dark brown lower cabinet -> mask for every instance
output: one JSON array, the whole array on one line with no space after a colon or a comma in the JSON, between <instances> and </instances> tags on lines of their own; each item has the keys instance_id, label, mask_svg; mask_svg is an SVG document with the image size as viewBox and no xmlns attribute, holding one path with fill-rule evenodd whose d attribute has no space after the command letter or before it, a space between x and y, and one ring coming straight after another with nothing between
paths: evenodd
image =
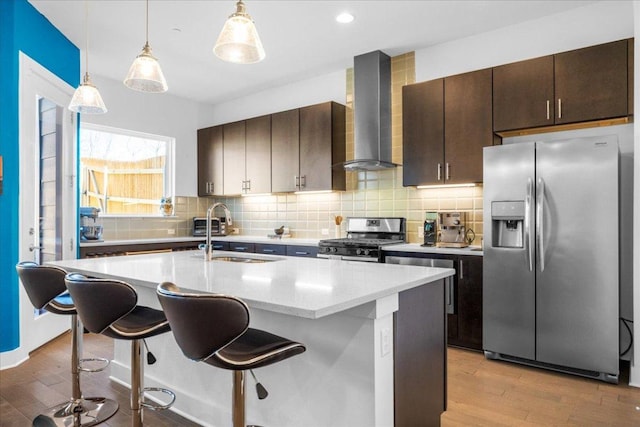
<instances>
[{"instance_id":1,"label":"dark brown lower cabinet","mask_svg":"<svg viewBox=\"0 0 640 427\"><path fill-rule=\"evenodd\" d=\"M483 258L479 256L457 256L455 268L457 281L456 287L457 305L455 315L449 315L449 322L448 341L450 345L458 346L482 351L482 278Z\"/></svg>"},{"instance_id":2,"label":"dark brown lower cabinet","mask_svg":"<svg viewBox=\"0 0 640 427\"><path fill-rule=\"evenodd\" d=\"M482 350L482 281L483 257L476 255L455 255L432 253L420 253L385 251L384 257L422 258L433 259L444 259L453 261L453 266L456 271L453 281L452 289L447 288L447 302L451 296L453 298L452 306L447 315L447 341L448 345L475 350Z\"/></svg>"}]
</instances>

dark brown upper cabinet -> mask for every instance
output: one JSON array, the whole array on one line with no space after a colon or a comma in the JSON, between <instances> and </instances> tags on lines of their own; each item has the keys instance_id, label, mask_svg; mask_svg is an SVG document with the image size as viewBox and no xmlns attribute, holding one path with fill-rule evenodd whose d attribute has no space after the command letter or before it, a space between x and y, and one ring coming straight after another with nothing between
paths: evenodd
<instances>
[{"instance_id":1,"label":"dark brown upper cabinet","mask_svg":"<svg viewBox=\"0 0 640 427\"><path fill-rule=\"evenodd\" d=\"M272 114L272 192L344 190L346 186L344 169L332 166L345 161L345 106L332 102L327 102L298 109Z\"/></svg>"},{"instance_id":2,"label":"dark brown upper cabinet","mask_svg":"<svg viewBox=\"0 0 640 427\"><path fill-rule=\"evenodd\" d=\"M444 119L445 123L444 154L444 180L446 184L473 183L483 182L483 147L492 146L494 141L492 129L492 69L485 69L468 73L448 77L444 79Z\"/></svg>"},{"instance_id":3,"label":"dark brown upper cabinet","mask_svg":"<svg viewBox=\"0 0 640 427\"><path fill-rule=\"evenodd\" d=\"M197 154L198 176L198 196L204 196L223 195L223 137L222 126L208 127L210 128L199 129L197 133Z\"/></svg>"},{"instance_id":4,"label":"dark brown upper cabinet","mask_svg":"<svg viewBox=\"0 0 640 427\"><path fill-rule=\"evenodd\" d=\"M623 40L501 66L494 68L494 132L531 128L550 125L582 122L627 116L632 113L629 107L629 88L633 86L629 74L629 61L633 59L628 53L632 40Z\"/></svg>"},{"instance_id":5,"label":"dark brown upper cabinet","mask_svg":"<svg viewBox=\"0 0 640 427\"><path fill-rule=\"evenodd\" d=\"M267 115L246 120L245 166L246 164L245 180L243 184L243 194L261 194L271 192L271 169L272 165L271 158L271 115Z\"/></svg>"},{"instance_id":6,"label":"dark brown upper cabinet","mask_svg":"<svg viewBox=\"0 0 640 427\"><path fill-rule=\"evenodd\" d=\"M403 186L449 184L482 182L482 147L493 145L492 122L492 75L491 68L416 84L403 87Z\"/></svg>"},{"instance_id":7,"label":"dark brown upper cabinet","mask_svg":"<svg viewBox=\"0 0 640 427\"><path fill-rule=\"evenodd\" d=\"M299 174L300 152L299 117L299 110L296 109L272 114L272 162L271 166L272 174L272 192L290 192L297 191L296 178Z\"/></svg>"},{"instance_id":8,"label":"dark brown upper cabinet","mask_svg":"<svg viewBox=\"0 0 640 427\"><path fill-rule=\"evenodd\" d=\"M554 60L552 55L544 57L500 66L493 69L493 109L494 130L499 131L544 126L554 124Z\"/></svg>"},{"instance_id":9,"label":"dark brown upper cabinet","mask_svg":"<svg viewBox=\"0 0 640 427\"><path fill-rule=\"evenodd\" d=\"M224 182L222 195L258 194L271 192L271 116L267 115L250 119L222 125L223 133Z\"/></svg>"},{"instance_id":10,"label":"dark brown upper cabinet","mask_svg":"<svg viewBox=\"0 0 640 427\"><path fill-rule=\"evenodd\" d=\"M346 154L346 131L345 126L346 106L333 102L319 104L300 108L300 154L299 191L346 190L346 175L343 165Z\"/></svg>"},{"instance_id":11,"label":"dark brown upper cabinet","mask_svg":"<svg viewBox=\"0 0 640 427\"><path fill-rule=\"evenodd\" d=\"M444 78L410 85L403 87L403 186L420 185L431 182L442 182L442 164L444 156Z\"/></svg>"},{"instance_id":12,"label":"dark brown upper cabinet","mask_svg":"<svg viewBox=\"0 0 640 427\"><path fill-rule=\"evenodd\" d=\"M246 123L244 120L223 125L224 159L224 166L223 171L224 177L223 184L223 195L242 195L245 178L245 170L246 166L245 157Z\"/></svg>"},{"instance_id":13,"label":"dark brown upper cabinet","mask_svg":"<svg viewBox=\"0 0 640 427\"><path fill-rule=\"evenodd\" d=\"M556 123L570 123L626 116L628 112L627 39L615 42L572 51L555 55L555 82L556 108Z\"/></svg>"}]
</instances>

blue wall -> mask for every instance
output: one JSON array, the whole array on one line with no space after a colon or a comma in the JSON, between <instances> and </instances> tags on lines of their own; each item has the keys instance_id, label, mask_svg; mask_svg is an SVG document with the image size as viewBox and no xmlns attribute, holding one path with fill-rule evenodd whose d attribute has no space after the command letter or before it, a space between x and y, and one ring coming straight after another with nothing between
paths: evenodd
<instances>
[{"instance_id":1,"label":"blue wall","mask_svg":"<svg viewBox=\"0 0 640 427\"><path fill-rule=\"evenodd\" d=\"M0 153L3 157L3 193L0 198L0 352L16 349L20 346L18 278L15 269L19 255L19 198L20 194L19 175L19 98L19 51L23 52L73 87L79 85L80 71L80 50L74 45L26 0L0 0Z\"/></svg>"}]
</instances>

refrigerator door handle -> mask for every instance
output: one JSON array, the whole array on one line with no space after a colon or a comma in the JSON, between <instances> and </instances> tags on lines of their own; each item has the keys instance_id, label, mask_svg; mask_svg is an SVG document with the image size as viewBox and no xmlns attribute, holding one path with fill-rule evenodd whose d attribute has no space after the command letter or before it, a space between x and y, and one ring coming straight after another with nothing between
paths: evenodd
<instances>
[{"instance_id":1,"label":"refrigerator door handle","mask_svg":"<svg viewBox=\"0 0 640 427\"><path fill-rule=\"evenodd\" d=\"M524 234L526 249L525 253L527 258L527 262L529 267L529 271L533 271L533 239L531 239L531 217L530 213L532 198L533 186L533 182L532 178L528 178L527 183L527 187L525 201L524 226Z\"/></svg>"},{"instance_id":2,"label":"refrigerator door handle","mask_svg":"<svg viewBox=\"0 0 640 427\"><path fill-rule=\"evenodd\" d=\"M544 244L544 198L545 194L544 180L539 177L537 184L537 192L536 215L536 235L538 247L537 249L540 269L541 273L545 267L544 264L545 257Z\"/></svg>"}]
</instances>

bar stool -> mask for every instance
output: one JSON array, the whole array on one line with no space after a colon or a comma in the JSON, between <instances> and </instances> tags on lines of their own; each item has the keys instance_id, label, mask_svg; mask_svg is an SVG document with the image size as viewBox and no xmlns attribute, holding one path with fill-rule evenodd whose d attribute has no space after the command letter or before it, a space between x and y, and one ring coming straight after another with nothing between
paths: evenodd
<instances>
[{"instance_id":1,"label":"bar stool","mask_svg":"<svg viewBox=\"0 0 640 427\"><path fill-rule=\"evenodd\" d=\"M172 283L164 282L157 287L157 294L178 345L187 358L197 361L201 361L220 368L234 371L233 380L233 399L232 418L234 427L245 427L245 371L279 362L295 355L302 353L306 350L305 345L261 330L249 328L249 320L250 316L248 306L238 298L224 295L189 291L185 292ZM258 395L260 399L266 398L267 392L258 382Z\"/></svg>"},{"instance_id":2,"label":"bar stool","mask_svg":"<svg viewBox=\"0 0 640 427\"><path fill-rule=\"evenodd\" d=\"M32 262L22 262L16 265L17 273L32 304L37 309L44 309L52 313L71 316L71 330L72 344L71 353L72 397L67 401L50 408L44 413L37 416L33 421L34 426L42 425L61 426L92 426L103 422L116 413L119 405L116 401L102 397L82 397L80 386L80 372L98 372L104 370L109 363L107 359L97 358L79 359L83 336L83 328L78 318L76 308L66 288L64 279L66 272L58 267L50 266L42 266ZM104 366L94 369L82 368L82 362L104 362Z\"/></svg>"},{"instance_id":3,"label":"bar stool","mask_svg":"<svg viewBox=\"0 0 640 427\"><path fill-rule=\"evenodd\" d=\"M163 311L151 308L137 305L137 294L131 285L125 282L116 280L89 278L77 273L70 273L65 278L65 283L76 304L77 311L83 323L88 330L94 333L99 333L112 338L131 341L131 385L130 404L132 412L132 426L137 427L143 426L143 408L155 410L162 410L170 408L175 400L175 395L171 390L153 387L143 388L144 373L141 355L143 339L162 334L170 331L170 327ZM144 393L148 391L162 392L170 396L171 401L163 406L144 402Z\"/></svg>"}]
</instances>

